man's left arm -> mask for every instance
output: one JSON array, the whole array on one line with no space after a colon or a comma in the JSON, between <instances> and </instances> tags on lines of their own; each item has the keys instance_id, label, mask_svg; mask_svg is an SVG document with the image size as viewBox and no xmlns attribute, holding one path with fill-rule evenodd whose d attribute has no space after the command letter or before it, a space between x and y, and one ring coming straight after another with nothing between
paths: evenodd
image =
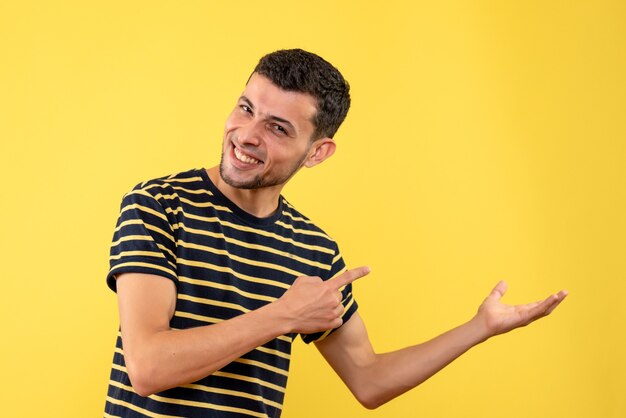
<instances>
[{"instance_id":1,"label":"man's left arm","mask_svg":"<svg viewBox=\"0 0 626 418\"><path fill-rule=\"evenodd\" d=\"M564 291L550 296L544 300L524 305L511 306L503 304L500 300L507 288L505 282L500 282L481 304L476 315L469 321L427 342L384 354L376 354L370 342L364 322L356 312L349 321L325 339L316 343L317 348L359 401L366 408L373 409L417 386L442 369L472 347L492 337L529 324L551 313L568 294Z\"/></svg>"}]
</instances>

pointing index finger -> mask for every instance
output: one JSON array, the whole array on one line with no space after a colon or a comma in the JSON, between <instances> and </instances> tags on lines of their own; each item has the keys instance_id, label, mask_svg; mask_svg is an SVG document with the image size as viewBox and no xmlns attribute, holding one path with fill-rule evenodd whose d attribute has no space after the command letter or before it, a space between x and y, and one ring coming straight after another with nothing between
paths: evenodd
<instances>
[{"instance_id":1,"label":"pointing index finger","mask_svg":"<svg viewBox=\"0 0 626 418\"><path fill-rule=\"evenodd\" d=\"M345 272L331 280L327 282L329 286L336 290L338 290L345 286L366 275L370 273L370 268L365 266L360 267L345 271Z\"/></svg>"}]
</instances>

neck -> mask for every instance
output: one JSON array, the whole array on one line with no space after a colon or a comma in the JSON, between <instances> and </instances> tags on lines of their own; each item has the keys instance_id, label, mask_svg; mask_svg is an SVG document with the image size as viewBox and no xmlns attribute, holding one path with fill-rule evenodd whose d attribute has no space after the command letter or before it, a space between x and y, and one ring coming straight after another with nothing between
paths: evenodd
<instances>
[{"instance_id":1,"label":"neck","mask_svg":"<svg viewBox=\"0 0 626 418\"><path fill-rule=\"evenodd\" d=\"M219 171L219 165L206 170L209 177L214 184L220 191L223 194L240 208L250 214L260 218L271 216L275 212L278 207L279 197L284 185L254 189L242 189L234 187L226 183L222 178Z\"/></svg>"}]
</instances>

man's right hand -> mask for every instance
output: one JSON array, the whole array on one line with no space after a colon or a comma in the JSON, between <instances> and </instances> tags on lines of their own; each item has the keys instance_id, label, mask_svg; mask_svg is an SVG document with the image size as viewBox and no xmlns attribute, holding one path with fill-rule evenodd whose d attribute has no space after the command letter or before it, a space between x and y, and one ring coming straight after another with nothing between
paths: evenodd
<instances>
[{"instance_id":1,"label":"man's right hand","mask_svg":"<svg viewBox=\"0 0 626 418\"><path fill-rule=\"evenodd\" d=\"M320 278L302 277L277 301L233 318L212 324L179 330L170 329L170 322L176 305L176 289L174 283L164 277L139 273L123 273L117 279L117 289L121 328L126 366L134 390L143 397L171 388L194 382L212 373L257 347L279 336L290 332L311 333L338 327L341 323L342 310L340 288L369 273L368 268L358 268L346 272L324 283Z\"/></svg>"},{"instance_id":2,"label":"man's right hand","mask_svg":"<svg viewBox=\"0 0 626 418\"><path fill-rule=\"evenodd\" d=\"M277 307L280 307L290 325L291 332L307 334L335 329L343 324L342 317L344 312L341 289L356 280L366 275L371 271L368 267L359 267L347 271L336 277L325 282L319 277L302 276L297 278L294 283L276 303Z\"/></svg>"}]
</instances>

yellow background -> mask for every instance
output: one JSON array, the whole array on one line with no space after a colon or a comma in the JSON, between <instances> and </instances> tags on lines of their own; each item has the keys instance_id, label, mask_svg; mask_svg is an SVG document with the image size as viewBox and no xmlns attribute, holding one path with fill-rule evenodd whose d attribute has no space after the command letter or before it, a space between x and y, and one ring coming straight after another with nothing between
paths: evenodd
<instances>
[{"instance_id":1,"label":"yellow background","mask_svg":"<svg viewBox=\"0 0 626 418\"><path fill-rule=\"evenodd\" d=\"M0 408L2 417L101 417L117 327L116 298L105 286L109 245L122 195L139 181L218 162L223 123L259 56L279 48L301 47L319 53L340 68L352 86L353 107L337 137L338 153L322 166L303 171L285 190L286 197L339 241L348 265L370 264L374 272L354 286L374 346L383 351L422 341L468 319L493 285L502 277L509 282L508 303L527 302L566 287L570 298L547 320L480 345L418 389L373 412L360 407L312 347L297 342L283 416L287 418L326 417L626 417L626 333L625 326L626 218L626 7L624 1L466 1L303 2L117 1L0 1L0 86L1 190L2 334Z\"/></svg>"}]
</instances>

